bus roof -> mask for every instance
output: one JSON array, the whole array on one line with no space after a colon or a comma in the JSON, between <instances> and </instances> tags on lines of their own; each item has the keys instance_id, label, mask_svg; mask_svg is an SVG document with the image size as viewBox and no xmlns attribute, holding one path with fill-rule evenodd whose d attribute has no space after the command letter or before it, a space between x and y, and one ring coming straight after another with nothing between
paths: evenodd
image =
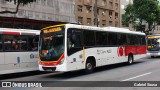
<instances>
[{"instance_id":1,"label":"bus roof","mask_svg":"<svg viewBox=\"0 0 160 90\"><path fill-rule=\"evenodd\" d=\"M66 24L66 27L69 28L77 28L91 30L104 31L114 32L121 33L127 33L136 34L145 35L145 33L133 31L131 31L128 29L124 28L110 27L103 27L105 28L100 27L90 26L80 25L70 24Z\"/></svg>"},{"instance_id":2,"label":"bus roof","mask_svg":"<svg viewBox=\"0 0 160 90\"><path fill-rule=\"evenodd\" d=\"M0 28L0 34L11 34L24 35L39 35L40 34L40 30L36 30L26 29L20 29L6 28Z\"/></svg>"},{"instance_id":3,"label":"bus roof","mask_svg":"<svg viewBox=\"0 0 160 90\"><path fill-rule=\"evenodd\" d=\"M114 32L121 33L125 33L136 34L145 35L145 33L133 31L129 31L131 30L125 28L111 27L102 27L88 26L84 25L70 24L62 24L58 25L55 25L47 27L42 29L43 30L55 27L64 26L66 26L66 28L73 28L82 29L91 30L104 31Z\"/></svg>"}]
</instances>

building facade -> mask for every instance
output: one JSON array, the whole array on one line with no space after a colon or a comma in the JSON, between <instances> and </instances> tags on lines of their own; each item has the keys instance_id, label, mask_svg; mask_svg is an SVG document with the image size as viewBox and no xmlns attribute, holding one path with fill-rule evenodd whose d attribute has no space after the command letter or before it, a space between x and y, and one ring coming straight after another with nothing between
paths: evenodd
<instances>
[{"instance_id":1,"label":"building facade","mask_svg":"<svg viewBox=\"0 0 160 90\"><path fill-rule=\"evenodd\" d=\"M97 14L98 22L98 26L101 27L105 27L110 26L119 27L120 25L120 0L97 0L97 13L95 12L96 0L75 0L75 7L76 19L77 23L84 25L95 26L96 26L95 19L95 18Z\"/></svg>"},{"instance_id":2,"label":"building facade","mask_svg":"<svg viewBox=\"0 0 160 90\"><path fill-rule=\"evenodd\" d=\"M21 18L25 18L37 20L55 21L68 22L75 23L75 11L74 13L75 5L75 0L35 0L37 1L24 6L22 5L20 5L19 10L17 14L0 14L0 16L11 17ZM13 2L7 2L4 0L0 0L0 11L10 10L11 11L15 11L16 5L15 6Z\"/></svg>"}]
</instances>

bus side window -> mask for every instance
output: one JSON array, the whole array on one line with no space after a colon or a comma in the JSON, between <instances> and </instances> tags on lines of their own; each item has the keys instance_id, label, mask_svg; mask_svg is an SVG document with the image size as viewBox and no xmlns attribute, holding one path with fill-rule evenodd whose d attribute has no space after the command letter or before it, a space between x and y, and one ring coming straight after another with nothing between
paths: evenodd
<instances>
[{"instance_id":1,"label":"bus side window","mask_svg":"<svg viewBox=\"0 0 160 90\"><path fill-rule=\"evenodd\" d=\"M67 38L67 51L68 55L70 55L78 51L82 50L82 30L74 29L69 29L67 35L68 35Z\"/></svg>"},{"instance_id":2,"label":"bus side window","mask_svg":"<svg viewBox=\"0 0 160 90\"><path fill-rule=\"evenodd\" d=\"M98 45L102 46L106 46L107 44L107 40L108 36L106 32L98 32L97 30L96 35L96 45L100 46Z\"/></svg>"},{"instance_id":3,"label":"bus side window","mask_svg":"<svg viewBox=\"0 0 160 90\"><path fill-rule=\"evenodd\" d=\"M21 36L21 50L24 51L28 51L30 47L29 48L29 44L28 37L30 36L25 35L23 36Z\"/></svg>"},{"instance_id":4,"label":"bus side window","mask_svg":"<svg viewBox=\"0 0 160 90\"><path fill-rule=\"evenodd\" d=\"M109 33L108 36L108 45L109 45L113 46L118 45L117 42L118 37L117 39L118 35L115 33Z\"/></svg>"},{"instance_id":5,"label":"bus side window","mask_svg":"<svg viewBox=\"0 0 160 90\"><path fill-rule=\"evenodd\" d=\"M84 45L87 46L91 47L95 45L95 32L93 31L88 31L86 30L85 32L85 29L83 33L84 37Z\"/></svg>"},{"instance_id":6,"label":"bus side window","mask_svg":"<svg viewBox=\"0 0 160 90\"><path fill-rule=\"evenodd\" d=\"M81 47L82 44L80 43L82 42L81 39L81 34L77 32L72 33L74 32L69 32L68 35L68 39L67 37L68 41L68 48L72 48Z\"/></svg>"},{"instance_id":7,"label":"bus side window","mask_svg":"<svg viewBox=\"0 0 160 90\"><path fill-rule=\"evenodd\" d=\"M135 39L134 35L128 34L127 37L127 45L135 45Z\"/></svg>"},{"instance_id":8,"label":"bus side window","mask_svg":"<svg viewBox=\"0 0 160 90\"><path fill-rule=\"evenodd\" d=\"M29 50L32 51L37 51L38 49L38 36L30 36L29 39L29 43L28 47L29 45Z\"/></svg>"},{"instance_id":9,"label":"bus side window","mask_svg":"<svg viewBox=\"0 0 160 90\"><path fill-rule=\"evenodd\" d=\"M124 34L118 34L118 44L121 45L126 45L127 40L126 39L126 35Z\"/></svg>"},{"instance_id":10,"label":"bus side window","mask_svg":"<svg viewBox=\"0 0 160 90\"><path fill-rule=\"evenodd\" d=\"M5 51L19 51L20 49L20 37L17 35L4 35L4 41Z\"/></svg>"},{"instance_id":11,"label":"bus side window","mask_svg":"<svg viewBox=\"0 0 160 90\"><path fill-rule=\"evenodd\" d=\"M141 45L146 45L146 38L147 37L143 36L138 37L140 38Z\"/></svg>"}]
</instances>

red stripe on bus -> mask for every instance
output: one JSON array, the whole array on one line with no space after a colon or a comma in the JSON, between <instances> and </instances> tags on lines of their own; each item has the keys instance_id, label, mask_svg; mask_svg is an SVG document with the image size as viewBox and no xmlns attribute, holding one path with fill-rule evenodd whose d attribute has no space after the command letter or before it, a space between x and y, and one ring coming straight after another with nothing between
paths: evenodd
<instances>
[{"instance_id":1,"label":"red stripe on bus","mask_svg":"<svg viewBox=\"0 0 160 90\"><path fill-rule=\"evenodd\" d=\"M58 61L55 61L53 62L54 61L50 62L40 61L40 64L46 66L57 66L61 61L64 57L64 54L62 54L60 58L59 57Z\"/></svg>"},{"instance_id":2,"label":"red stripe on bus","mask_svg":"<svg viewBox=\"0 0 160 90\"><path fill-rule=\"evenodd\" d=\"M127 56L131 53L134 55L142 54L146 54L147 53L146 48L147 50L147 46L125 46L125 56Z\"/></svg>"},{"instance_id":3,"label":"red stripe on bus","mask_svg":"<svg viewBox=\"0 0 160 90\"><path fill-rule=\"evenodd\" d=\"M1 34L5 34L14 35L20 35L20 32L4 32Z\"/></svg>"}]
</instances>

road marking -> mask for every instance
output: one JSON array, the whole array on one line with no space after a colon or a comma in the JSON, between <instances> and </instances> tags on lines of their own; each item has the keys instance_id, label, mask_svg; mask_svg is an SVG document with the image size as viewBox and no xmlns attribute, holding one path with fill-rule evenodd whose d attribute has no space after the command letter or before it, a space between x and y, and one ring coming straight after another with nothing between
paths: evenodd
<instances>
[{"instance_id":1,"label":"road marking","mask_svg":"<svg viewBox=\"0 0 160 90\"><path fill-rule=\"evenodd\" d=\"M123 81L127 81L137 78L151 74L153 72L148 72L150 73L147 73L137 76L130 78L122 80Z\"/></svg>"}]
</instances>

